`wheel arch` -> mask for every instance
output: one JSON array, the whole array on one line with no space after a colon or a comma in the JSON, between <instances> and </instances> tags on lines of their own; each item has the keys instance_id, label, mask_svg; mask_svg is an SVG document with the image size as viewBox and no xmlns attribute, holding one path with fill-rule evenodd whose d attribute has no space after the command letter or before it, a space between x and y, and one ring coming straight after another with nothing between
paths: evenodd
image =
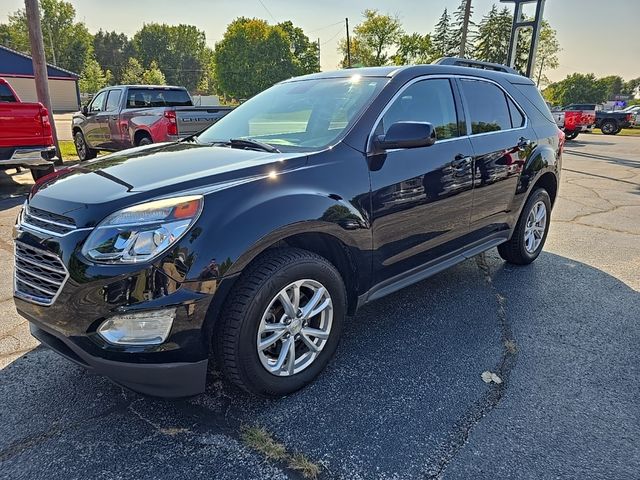
<instances>
[{"instance_id":1,"label":"wheel arch","mask_svg":"<svg viewBox=\"0 0 640 480\"><path fill-rule=\"evenodd\" d=\"M145 129L140 127L134 132L133 139L133 144L134 146L138 146L138 142L144 137L149 137L152 141L153 143L153 138L151 132Z\"/></svg>"}]
</instances>

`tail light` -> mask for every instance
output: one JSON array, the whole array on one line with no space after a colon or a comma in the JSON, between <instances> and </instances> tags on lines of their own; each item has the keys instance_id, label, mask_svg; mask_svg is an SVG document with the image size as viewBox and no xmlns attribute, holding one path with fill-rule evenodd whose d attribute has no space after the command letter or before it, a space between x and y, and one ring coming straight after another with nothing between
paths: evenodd
<instances>
[{"instance_id":1,"label":"tail light","mask_svg":"<svg viewBox=\"0 0 640 480\"><path fill-rule=\"evenodd\" d=\"M168 121L169 123L167 129L167 134L177 136L178 134L177 127L177 123L176 112L172 110L168 110L164 112L164 116Z\"/></svg>"},{"instance_id":2,"label":"tail light","mask_svg":"<svg viewBox=\"0 0 640 480\"><path fill-rule=\"evenodd\" d=\"M562 154L565 143L565 134L562 130L558 129L557 132L559 143L558 147L559 153L560 154Z\"/></svg>"},{"instance_id":3,"label":"tail light","mask_svg":"<svg viewBox=\"0 0 640 480\"><path fill-rule=\"evenodd\" d=\"M40 106L40 117L43 129L43 137L52 137L52 129L49 116L48 110L44 107Z\"/></svg>"},{"instance_id":4,"label":"tail light","mask_svg":"<svg viewBox=\"0 0 640 480\"><path fill-rule=\"evenodd\" d=\"M626 119L626 121L631 122L632 120L634 115L632 114L627 114Z\"/></svg>"}]
</instances>

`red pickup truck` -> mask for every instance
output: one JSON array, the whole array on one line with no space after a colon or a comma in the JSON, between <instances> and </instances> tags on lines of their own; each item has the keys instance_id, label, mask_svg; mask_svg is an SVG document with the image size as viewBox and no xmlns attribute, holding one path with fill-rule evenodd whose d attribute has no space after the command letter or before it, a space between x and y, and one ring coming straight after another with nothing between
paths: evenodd
<instances>
[{"instance_id":1,"label":"red pickup truck","mask_svg":"<svg viewBox=\"0 0 640 480\"><path fill-rule=\"evenodd\" d=\"M10 85L4 80L0 78L0 169L25 167L31 169L33 177L37 179L53 171L53 165L59 163L57 156L52 134L52 130L47 109L40 103L30 103L22 102Z\"/></svg>"}]
</instances>

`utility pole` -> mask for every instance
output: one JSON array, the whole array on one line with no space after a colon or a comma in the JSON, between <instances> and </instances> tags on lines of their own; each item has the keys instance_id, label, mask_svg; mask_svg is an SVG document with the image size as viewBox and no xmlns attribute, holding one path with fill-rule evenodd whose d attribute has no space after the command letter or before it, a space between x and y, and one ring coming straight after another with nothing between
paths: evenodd
<instances>
[{"instance_id":1,"label":"utility pole","mask_svg":"<svg viewBox=\"0 0 640 480\"><path fill-rule=\"evenodd\" d=\"M470 23L471 7L471 0L466 0L465 5L465 11L461 37L460 51L459 56L463 58L465 57L466 44L467 40L469 24Z\"/></svg>"},{"instance_id":2,"label":"utility pole","mask_svg":"<svg viewBox=\"0 0 640 480\"><path fill-rule=\"evenodd\" d=\"M38 101L43 104L49 113L49 120L51 125L54 142L58 153L58 158L62 160L61 150L60 150L51 103L48 86L48 77L42 32L38 0L25 0L25 4L33 66Z\"/></svg>"},{"instance_id":3,"label":"utility pole","mask_svg":"<svg viewBox=\"0 0 640 480\"><path fill-rule=\"evenodd\" d=\"M346 31L347 51L347 62L348 68L351 68L351 59L350 44L349 27L348 18L345 18L346 27Z\"/></svg>"},{"instance_id":4,"label":"utility pole","mask_svg":"<svg viewBox=\"0 0 640 480\"><path fill-rule=\"evenodd\" d=\"M542 73L545 57L542 57L540 62L539 71L537 77L537 85L539 88Z\"/></svg>"}]
</instances>

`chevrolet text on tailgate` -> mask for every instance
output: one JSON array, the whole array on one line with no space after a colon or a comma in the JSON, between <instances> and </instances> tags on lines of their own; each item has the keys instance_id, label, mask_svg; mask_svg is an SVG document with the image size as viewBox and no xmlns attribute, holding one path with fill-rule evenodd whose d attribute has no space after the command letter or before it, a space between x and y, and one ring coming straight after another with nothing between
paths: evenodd
<instances>
[{"instance_id":1,"label":"chevrolet text on tailgate","mask_svg":"<svg viewBox=\"0 0 640 480\"><path fill-rule=\"evenodd\" d=\"M131 147L177 140L198 133L227 114L233 108L223 106L195 107L189 94L184 87L136 85L119 85L106 88L98 92L87 106L73 116L72 132L77 153L82 161L95 158L99 150L115 151Z\"/></svg>"},{"instance_id":2,"label":"chevrolet text on tailgate","mask_svg":"<svg viewBox=\"0 0 640 480\"><path fill-rule=\"evenodd\" d=\"M60 171L36 184L21 212L15 228L15 301L18 312L29 320L33 335L63 356L138 392L163 396L192 395L204 391L208 361L215 361L228 379L255 395L284 396L313 381L334 355L344 323L362 305L414 283L492 247L509 263L524 265L536 260L545 243L559 180L564 137L532 81L503 67L464 60L477 68L458 66L455 58L432 65L357 69L315 74L281 82L244 103L202 133L177 142L138 147Z\"/></svg>"}]
</instances>

